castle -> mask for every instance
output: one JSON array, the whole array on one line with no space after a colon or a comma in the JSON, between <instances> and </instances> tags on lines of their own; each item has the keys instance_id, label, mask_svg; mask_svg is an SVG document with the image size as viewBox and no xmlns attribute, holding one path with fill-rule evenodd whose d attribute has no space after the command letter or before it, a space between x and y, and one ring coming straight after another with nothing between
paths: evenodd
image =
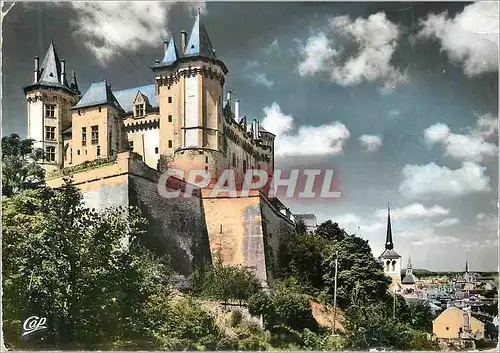
<instances>
[{"instance_id":1,"label":"castle","mask_svg":"<svg viewBox=\"0 0 500 353\"><path fill-rule=\"evenodd\" d=\"M293 215L277 198L268 196L263 190L255 190L232 197L222 194L214 195L209 192L213 183L192 193L189 197L163 198L157 189L162 173L169 168L184 171L187 176L191 170L204 170L215 176L230 168L240 181L248 169L264 170L271 174L274 169L274 135L266 130L255 120L249 123L239 113L239 101L223 90L228 68L216 55L199 12L190 34L182 30L179 47L173 37L165 43L162 58L153 64L154 84L116 91L105 81L93 82L83 96L79 90L75 72L67 73L65 61L60 58L52 41L42 63L35 57L33 83L24 88L28 109L28 138L35 140L35 146L44 149L45 157L40 163L46 171L46 185L53 187L62 186L64 175L70 175L75 185L82 191L86 205L98 209L116 206L138 206L149 219L151 230L142 243L158 252L170 256L175 271L187 277L197 263L209 263L217 255L227 264L251 266L264 284L280 272L279 257L283 239L294 227ZM189 184L184 177L170 177L166 186L170 190L181 190Z\"/></svg>"}]
</instances>

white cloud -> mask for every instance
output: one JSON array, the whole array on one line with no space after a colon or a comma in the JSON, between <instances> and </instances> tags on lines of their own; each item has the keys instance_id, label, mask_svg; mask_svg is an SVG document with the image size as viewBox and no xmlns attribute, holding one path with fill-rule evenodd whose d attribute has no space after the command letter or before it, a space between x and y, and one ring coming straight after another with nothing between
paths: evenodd
<instances>
[{"instance_id":1,"label":"white cloud","mask_svg":"<svg viewBox=\"0 0 500 353\"><path fill-rule=\"evenodd\" d=\"M498 249L499 243L499 242L498 238L494 239L487 239L479 241L476 241L466 240L462 243L461 244L462 247L468 251L476 251L479 249Z\"/></svg>"},{"instance_id":2,"label":"white cloud","mask_svg":"<svg viewBox=\"0 0 500 353\"><path fill-rule=\"evenodd\" d=\"M400 115L400 111L397 109L391 109L389 112L389 116L394 117L396 117Z\"/></svg>"},{"instance_id":3,"label":"white cloud","mask_svg":"<svg viewBox=\"0 0 500 353\"><path fill-rule=\"evenodd\" d=\"M256 60L252 60L254 61L249 61L246 63L244 68L247 69L255 68L255 67L259 66L259 62Z\"/></svg>"},{"instance_id":4,"label":"white cloud","mask_svg":"<svg viewBox=\"0 0 500 353\"><path fill-rule=\"evenodd\" d=\"M447 218L443 220L434 224L434 226L440 228L447 227L458 224L460 222L459 219L455 218Z\"/></svg>"},{"instance_id":5,"label":"white cloud","mask_svg":"<svg viewBox=\"0 0 500 353\"><path fill-rule=\"evenodd\" d=\"M360 136L359 140L361 144L363 151L368 152L373 152L378 150L382 145L382 140L380 136L374 135L364 135Z\"/></svg>"},{"instance_id":6,"label":"white cloud","mask_svg":"<svg viewBox=\"0 0 500 353\"><path fill-rule=\"evenodd\" d=\"M272 43L266 48L264 50L266 55L270 55L274 52L276 52L279 50L279 46L278 39L274 39Z\"/></svg>"},{"instance_id":7,"label":"white cloud","mask_svg":"<svg viewBox=\"0 0 500 353\"><path fill-rule=\"evenodd\" d=\"M446 209L439 205L435 205L431 207L426 207L419 203L414 203L403 207L391 209L391 218L398 220L402 220L418 218L433 218L441 216L445 216L449 215L449 209ZM376 211L376 216L380 218L387 217L387 210L380 209Z\"/></svg>"},{"instance_id":8,"label":"white cloud","mask_svg":"<svg viewBox=\"0 0 500 353\"><path fill-rule=\"evenodd\" d=\"M412 242L412 245L419 246L442 245L447 245L456 244L460 242L458 238L456 238L458 237L437 235L433 233L424 233L420 238L420 239L414 242Z\"/></svg>"},{"instance_id":9,"label":"white cloud","mask_svg":"<svg viewBox=\"0 0 500 353\"><path fill-rule=\"evenodd\" d=\"M330 60L338 55L338 52L330 46L329 40L324 32L320 32L308 38L305 46L299 49L304 57L302 62L299 63L298 68L299 74L302 76L312 76L326 69L327 71L330 64Z\"/></svg>"},{"instance_id":10,"label":"white cloud","mask_svg":"<svg viewBox=\"0 0 500 353\"><path fill-rule=\"evenodd\" d=\"M425 198L431 196L453 197L460 196L475 192L487 192L491 190L489 184L490 178L485 175L485 168L474 163L465 161L460 169L452 170L432 163L425 165L404 165L402 172L403 178L399 188L400 191L404 196L412 198Z\"/></svg>"},{"instance_id":11,"label":"white cloud","mask_svg":"<svg viewBox=\"0 0 500 353\"><path fill-rule=\"evenodd\" d=\"M142 46L148 46L161 48L167 35L168 11L174 6L175 2L143 1L127 2L126 4L118 2L93 2L71 2L66 4L76 10L77 15L71 24L75 27L74 36L78 38L95 56L101 65L105 65L118 55L125 53L136 60L143 60L139 57L128 53L138 52ZM191 7L197 6L204 10L204 1L196 4L188 3Z\"/></svg>"},{"instance_id":12,"label":"white cloud","mask_svg":"<svg viewBox=\"0 0 500 353\"><path fill-rule=\"evenodd\" d=\"M430 227L422 228L414 228L405 230L398 232L397 236L408 240L411 245L421 247L419 246L442 245L448 245L459 244L460 240L456 237L452 236L448 236L436 234L435 229Z\"/></svg>"},{"instance_id":13,"label":"white cloud","mask_svg":"<svg viewBox=\"0 0 500 353\"><path fill-rule=\"evenodd\" d=\"M254 73L246 75L246 78L255 85L262 86L269 88L272 88L274 85L274 81L268 78L266 74L264 73Z\"/></svg>"},{"instance_id":14,"label":"white cloud","mask_svg":"<svg viewBox=\"0 0 500 353\"><path fill-rule=\"evenodd\" d=\"M276 156L309 155L339 155L343 153L343 149L345 142L350 136L349 131L343 123L335 122L319 126L311 126L305 125L299 126L296 133L293 132L293 116L284 114L281 110L280 106L275 102L269 107L263 109L266 115L262 122L262 126L267 130L276 135L275 144L276 147L275 152Z\"/></svg>"},{"instance_id":15,"label":"white cloud","mask_svg":"<svg viewBox=\"0 0 500 353\"><path fill-rule=\"evenodd\" d=\"M384 222L367 223L365 219L363 219L355 214L351 213L348 213L337 216L331 217L332 221L337 222L341 228L345 229L349 234L357 234L357 235L369 238L373 238L372 235L375 235L385 227Z\"/></svg>"},{"instance_id":16,"label":"white cloud","mask_svg":"<svg viewBox=\"0 0 500 353\"><path fill-rule=\"evenodd\" d=\"M445 150L445 155L458 159L476 162L480 162L485 158L495 156L497 152L497 145L486 140L495 133L497 128L498 120L490 115L486 115L479 118L476 129L469 129L468 135L451 133L449 128L446 124L438 123L431 126L424 131L424 137L427 143L431 145L438 143L444 146Z\"/></svg>"},{"instance_id":17,"label":"white cloud","mask_svg":"<svg viewBox=\"0 0 500 353\"><path fill-rule=\"evenodd\" d=\"M426 19L420 21L421 30L418 34L418 38L432 38L440 41L442 51L446 52L451 61L457 62L462 64L465 74L469 76L475 76L485 72L493 72L498 70L499 18L499 9L498 2L479 2L466 6L462 12L458 14L453 18L449 18L446 12L439 14L429 14Z\"/></svg>"},{"instance_id":18,"label":"white cloud","mask_svg":"<svg viewBox=\"0 0 500 353\"><path fill-rule=\"evenodd\" d=\"M329 74L332 81L341 85L352 85L364 82L383 81L387 88L391 89L407 81L407 75L391 65L391 59L397 47L397 42L401 34L398 26L387 19L385 14L381 12L371 15L367 19L359 18L353 21L347 16L338 16L330 20L330 29L337 35L350 41L358 46L357 52L347 58L341 59L342 50L333 48L333 39L328 39L326 32L320 32L308 38L306 45L301 47L302 61L297 65L300 76L310 76L323 72Z\"/></svg>"},{"instance_id":19,"label":"white cloud","mask_svg":"<svg viewBox=\"0 0 500 353\"><path fill-rule=\"evenodd\" d=\"M476 215L477 227L496 232L498 229L498 215L491 214L489 215L482 213L480 213Z\"/></svg>"},{"instance_id":20,"label":"white cloud","mask_svg":"<svg viewBox=\"0 0 500 353\"><path fill-rule=\"evenodd\" d=\"M349 226L353 226L353 225L357 227L361 222L361 218L356 215L352 213L347 213L349 214L344 214L333 218L335 222L337 222L341 228L344 228Z\"/></svg>"}]
</instances>

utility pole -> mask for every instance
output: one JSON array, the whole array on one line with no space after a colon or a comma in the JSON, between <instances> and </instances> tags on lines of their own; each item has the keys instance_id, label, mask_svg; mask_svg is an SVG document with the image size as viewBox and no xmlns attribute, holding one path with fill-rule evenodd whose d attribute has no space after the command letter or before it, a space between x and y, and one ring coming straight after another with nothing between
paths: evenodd
<instances>
[{"instance_id":1,"label":"utility pole","mask_svg":"<svg viewBox=\"0 0 500 353\"><path fill-rule=\"evenodd\" d=\"M338 263L338 252L336 252L335 255L336 256L335 261L335 267L334 286L334 305L333 324L333 333L335 336L336 322L336 310L337 290L337 283Z\"/></svg>"},{"instance_id":2,"label":"utility pole","mask_svg":"<svg viewBox=\"0 0 500 353\"><path fill-rule=\"evenodd\" d=\"M393 308L393 318L395 321L396 313L396 293L394 293Z\"/></svg>"}]
</instances>

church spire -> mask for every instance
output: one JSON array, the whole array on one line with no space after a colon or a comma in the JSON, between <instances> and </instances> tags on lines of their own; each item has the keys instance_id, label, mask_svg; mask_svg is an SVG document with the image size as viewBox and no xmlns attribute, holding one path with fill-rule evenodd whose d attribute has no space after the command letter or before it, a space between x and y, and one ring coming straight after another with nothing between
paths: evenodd
<instances>
[{"instance_id":1,"label":"church spire","mask_svg":"<svg viewBox=\"0 0 500 353\"><path fill-rule=\"evenodd\" d=\"M468 261L466 261L465 266L465 273L468 273Z\"/></svg>"},{"instance_id":2,"label":"church spire","mask_svg":"<svg viewBox=\"0 0 500 353\"><path fill-rule=\"evenodd\" d=\"M191 32L189 38L187 45L183 54L186 56L201 56L211 58L216 58L215 53L208 35L202 21L201 16L200 10L198 8L198 13L193 27Z\"/></svg>"},{"instance_id":3,"label":"church spire","mask_svg":"<svg viewBox=\"0 0 500 353\"><path fill-rule=\"evenodd\" d=\"M69 85L71 89L79 93L80 93L77 82L76 74L74 69L71 70L71 75Z\"/></svg>"},{"instance_id":4,"label":"church spire","mask_svg":"<svg viewBox=\"0 0 500 353\"><path fill-rule=\"evenodd\" d=\"M390 217L390 206L388 203L388 214L387 233L386 237L385 248L388 250L392 250L394 247L392 236L392 231Z\"/></svg>"}]
</instances>

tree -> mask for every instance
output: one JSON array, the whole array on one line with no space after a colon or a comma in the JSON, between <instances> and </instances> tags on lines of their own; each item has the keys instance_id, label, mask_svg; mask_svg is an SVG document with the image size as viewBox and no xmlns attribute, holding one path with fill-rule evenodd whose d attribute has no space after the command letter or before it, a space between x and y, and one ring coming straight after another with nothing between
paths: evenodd
<instances>
[{"instance_id":1,"label":"tree","mask_svg":"<svg viewBox=\"0 0 500 353\"><path fill-rule=\"evenodd\" d=\"M231 301L245 302L254 294L261 290L260 282L251 269L244 266L223 265L221 258L217 258L213 265L204 269L197 269L194 276L194 286L193 290L196 295L203 298L208 298L222 301L224 303L228 303Z\"/></svg>"},{"instance_id":2,"label":"tree","mask_svg":"<svg viewBox=\"0 0 500 353\"><path fill-rule=\"evenodd\" d=\"M35 162L43 158L43 150L34 147L34 141L29 139L21 140L18 134L11 134L10 136L2 138L2 194L5 196L11 196L21 190L33 188L43 183L44 179L44 170Z\"/></svg>"},{"instance_id":3,"label":"tree","mask_svg":"<svg viewBox=\"0 0 500 353\"><path fill-rule=\"evenodd\" d=\"M144 234L147 223L135 209L111 209L101 213L85 208L79 191L68 181L60 190L46 188L30 190L5 199L2 205L3 247L3 298L6 341L16 348L29 347L29 343L19 341L21 321L31 315L46 317L48 328L46 344L51 347L65 347L69 348L90 347L95 344L128 340L139 340L147 336L145 331L144 304L149 297L167 290L170 276L167 259L158 258L140 247L136 240Z\"/></svg>"},{"instance_id":4,"label":"tree","mask_svg":"<svg viewBox=\"0 0 500 353\"><path fill-rule=\"evenodd\" d=\"M342 308L347 308L350 304L355 287L359 295L365 303L376 302L382 300L386 300L388 296L387 291L390 281L385 275L382 267L378 260L373 257L368 241L353 235L346 235L343 237L334 237L339 240L332 243L331 247L330 256L323 261L324 273L323 278L325 283L327 292L331 297L333 296L335 272L335 259L338 255L337 294L337 304Z\"/></svg>"},{"instance_id":5,"label":"tree","mask_svg":"<svg viewBox=\"0 0 500 353\"><path fill-rule=\"evenodd\" d=\"M328 220L318 226L315 233L330 241L342 241L347 234L344 230L339 227L338 223Z\"/></svg>"},{"instance_id":6,"label":"tree","mask_svg":"<svg viewBox=\"0 0 500 353\"><path fill-rule=\"evenodd\" d=\"M297 279L300 279L300 283L307 288L308 293L313 294L321 290L326 285L323 278L325 269L323 265L323 261L330 253L330 242L324 238L320 236L304 232L291 235L287 240L282 254L283 258L282 263L287 264L284 272L287 276L291 276Z\"/></svg>"}]
</instances>

